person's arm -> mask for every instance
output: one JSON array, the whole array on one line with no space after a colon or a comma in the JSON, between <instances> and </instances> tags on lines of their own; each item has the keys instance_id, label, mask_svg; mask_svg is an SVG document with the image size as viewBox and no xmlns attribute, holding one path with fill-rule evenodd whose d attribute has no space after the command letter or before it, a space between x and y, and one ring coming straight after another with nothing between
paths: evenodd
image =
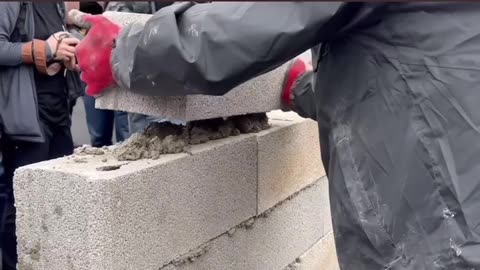
<instances>
[{"instance_id":1,"label":"person's arm","mask_svg":"<svg viewBox=\"0 0 480 270\"><path fill-rule=\"evenodd\" d=\"M22 47L27 45L20 42L10 42L10 37L14 31L16 26L17 19L19 15L20 9L20 2L0 2L0 65L7 66L16 66L22 64Z\"/></svg>"},{"instance_id":2,"label":"person's arm","mask_svg":"<svg viewBox=\"0 0 480 270\"><path fill-rule=\"evenodd\" d=\"M23 43L21 42L10 42L11 36L15 30L20 12L21 2L0 2L0 65L7 66L17 66L23 64L34 64L34 56L33 58L34 50L32 41ZM49 47L46 46L44 56L48 60L52 58L52 53Z\"/></svg>"},{"instance_id":3,"label":"person's arm","mask_svg":"<svg viewBox=\"0 0 480 270\"><path fill-rule=\"evenodd\" d=\"M11 42L11 36L15 29L20 12L20 2L0 2L0 66L16 66L26 64L35 65L40 72L48 74L53 74L59 71L55 65L51 70L46 64L52 59L59 60L64 60L67 56L74 57L74 49L68 47L73 44L77 44L78 40L71 38L65 38L61 44L57 45L59 38L59 33L54 34L45 41L38 40L34 40L26 42ZM56 56L52 49L52 48L56 48Z\"/></svg>"},{"instance_id":4,"label":"person's arm","mask_svg":"<svg viewBox=\"0 0 480 270\"><path fill-rule=\"evenodd\" d=\"M310 48L328 39L337 29L331 29L338 24L329 22L342 4L338 2L246 2L226 3L217 2L208 4L199 4L183 3L163 8L152 17L145 25L132 24L123 28L117 38L112 52L111 61L114 78L120 86L145 95L178 95L197 94L222 95L238 85L254 77L272 70Z\"/></svg>"}]
</instances>

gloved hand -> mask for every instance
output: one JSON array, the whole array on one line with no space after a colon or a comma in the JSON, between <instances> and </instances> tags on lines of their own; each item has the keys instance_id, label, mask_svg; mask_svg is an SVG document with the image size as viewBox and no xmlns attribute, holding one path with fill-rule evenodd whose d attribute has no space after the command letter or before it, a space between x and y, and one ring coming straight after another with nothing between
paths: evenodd
<instances>
[{"instance_id":1,"label":"gloved hand","mask_svg":"<svg viewBox=\"0 0 480 270\"><path fill-rule=\"evenodd\" d=\"M311 71L313 68L311 64L307 62L300 58L297 58L292 61L286 72L282 88L282 92L281 101L283 106L283 110L290 110L292 106L294 96L293 92L296 81L301 78L307 71Z\"/></svg>"},{"instance_id":2,"label":"gloved hand","mask_svg":"<svg viewBox=\"0 0 480 270\"><path fill-rule=\"evenodd\" d=\"M91 24L91 28L85 37L76 48L76 54L79 67L81 71L81 78L87 85L86 91L87 95L94 96L98 95L100 92L111 86L115 85L115 83L110 63L111 54L115 39L118 35L120 31L120 27L101 15L84 15L83 20Z\"/></svg>"}]
</instances>

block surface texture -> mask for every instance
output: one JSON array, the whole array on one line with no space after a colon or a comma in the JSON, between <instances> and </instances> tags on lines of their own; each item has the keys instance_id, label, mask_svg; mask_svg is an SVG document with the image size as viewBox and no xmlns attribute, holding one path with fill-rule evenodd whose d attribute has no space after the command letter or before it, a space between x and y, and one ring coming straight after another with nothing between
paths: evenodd
<instances>
[{"instance_id":1,"label":"block surface texture","mask_svg":"<svg viewBox=\"0 0 480 270\"><path fill-rule=\"evenodd\" d=\"M284 270L340 270L336 253L333 232L330 232L321 239L316 243L307 251L303 254L291 264Z\"/></svg>"},{"instance_id":2,"label":"block surface texture","mask_svg":"<svg viewBox=\"0 0 480 270\"><path fill-rule=\"evenodd\" d=\"M207 244L207 252L194 261L177 266L171 265L160 268L160 270L269 270L283 270L293 261L308 250L332 230L322 226L325 212L329 210L329 204L323 204L319 198L328 196L327 179L322 178L292 198L274 208L268 216L257 218L249 229L242 228L236 230L233 234L220 236Z\"/></svg>"},{"instance_id":3,"label":"block surface texture","mask_svg":"<svg viewBox=\"0 0 480 270\"><path fill-rule=\"evenodd\" d=\"M301 259L299 270L317 270L321 269L328 270L340 270L336 253L333 232L331 232L318 242L309 250L305 254L300 257Z\"/></svg>"},{"instance_id":4,"label":"block surface texture","mask_svg":"<svg viewBox=\"0 0 480 270\"><path fill-rule=\"evenodd\" d=\"M92 157L88 163L77 163L66 158L37 164L20 169L15 176L15 192L17 209L19 268L27 270L108 270L129 269L156 270L163 264L222 233L256 214L256 189L257 169L255 135L228 138L193 147L190 154L166 155L157 160L141 160L123 165L118 170L98 172L93 164L102 165L101 157Z\"/></svg>"},{"instance_id":5,"label":"block surface texture","mask_svg":"<svg viewBox=\"0 0 480 270\"><path fill-rule=\"evenodd\" d=\"M318 137L314 123L295 114L275 111L268 114L272 128L261 132L230 137L189 147L186 153L163 155L157 160L146 159L128 162L115 160L108 151L100 155L78 155L30 165L16 171L14 184L17 212L17 231L20 270L168 270L172 269L239 270L249 269L268 270L281 270L308 250L331 230L327 182L319 159ZM197 255L188 257L186 264L182 258L192 252Z\"/></svg>"},{"instance_id":6,"label":"block surface texture","mask_svg":"<svg viewBox=\"0 0 480 270\"><path fill-rule=\"evenodd\" d=\"M273 127L257 134L258 138L258 213L265 211L307 185L325 175L325 171L320 156L320 149L317 123L313 121L285 114L279 114L271 113L269 116Z\"/></svg>"},{"instance_id":7,"label":"block surface texture","mask_svg":"<svg viewBox=\"0 0 480 270\"><path fill-rule=\"evenodd\" d=\"M266 112L279 109L281 105L280 99L281 93L281 87L286 69L289 64L284 64L276 69L244 83L233 89L223 96L209 96L199 95L162 97L158 96L153 97L140 95L124 89L116 88L105 91L102 95L96 99L96 107L102 109L117 110L143 114L160 117L167 119L185 122L194 120L207 119L252 113ZM103 14L114 22L122 26L131 23L135 23L144 24L152 15L115 12L106 12ZM310 52L306 52L301 56L306 58L310 57Z\"/></svg>"}]
</instances>

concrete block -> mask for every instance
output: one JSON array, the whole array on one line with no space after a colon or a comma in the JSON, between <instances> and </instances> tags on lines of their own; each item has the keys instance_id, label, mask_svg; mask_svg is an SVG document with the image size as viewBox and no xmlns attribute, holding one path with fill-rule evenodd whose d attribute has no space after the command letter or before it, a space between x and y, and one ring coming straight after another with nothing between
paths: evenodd
<instances>
[{"instance_id":1,"label":"concrete block","mask_svg":"<svg viewBox=\"0 0 480 270\"><path fill-rule=\"evenodd\" d=\"M285 270L340 270L336 253L335 244L333 234L333 232L330 232L321 239L315 244L306 252L287 267Z\"/></svg>"},{"instance_id":2,"label":"concrete block","mask_svg":"<svg viewBox=\"0 0 480 270\"><path fill-rule=\"evenodd\" d=\"M140 95L124 89L115 88L105 91L102 96L96 98L96 108L123 111L143 114L160 117L167 119L186 122L196 120L207 119L252 113L266 112L280 108L280 94L282 81L286 66L282 67L258 77L239 86L229 92L223 96L215 96L193 95L181 97L153 97Z\"/></svg>"},{"instance_id":3,"label":"concrete block","mask_svg":"<svg viewBox=\"0 0 480 270\"><path fill-rule=\"evenodd\" d=\"M266 216L261 217L249 223L247 227L238 228L233 232L225 234L203 245L204 254L182 264L168 264L158 270L244 270L282 270L293 261L304 253L328 233L330 232L330 228L323 228L323 220L325 212L329 210L329 205L321 203L319 199L327 195L328 191L326 178L322 178L311 186L303 190L292 198L277 206Z\"/></svg>"},{"instance_id":4,"label":"concrete block","mask_svg":"<svg viewBox=\"0 0 480 270\"><path fill-rule=\"evenodd\" d=\"M288 197L293 193L299 190L325 175L325 171L321 161L318 131L318 126L316 122L299 117L298 115L286 113L273 113L269 115L272 127L257 134L258 139L258 213L265 211Z\"/></svg>"},{"instance_id":5,"label":"concrete block","mask_svg":"<svg viewBox=\"0 0 480 270\"><path fill-rule=\"evenodd\" d=\"M256 156L257 148L256 135L240 135L195 146L187 153L161 156L158 160L143 160L119 163L109 155L70 157L35 164L19 169L15 177L15 193L17 209L19 270L156 270L180 254L185 253L255 215L256 211L257 164ZM99 171L95 168L108 166L113 170Z\"/></svg>"},{"instance_id":6,"label":"concrete block","mask_svg":"<svg viewBox=\"0 0 480 270\"><path fill-rule=\"evenodd\" d=\"M297 121L295 122L306 120L306 118L304 118L297 114L296 112L290 111L287 112L279 110L272 110L274 111L267 112L267 117L271 120L287 121L291 122L292 121Z\"/></svg>"},{"instance_id":7,"label":"concrete block","mask_svg":"<svg viewBox=\"0 0 480 270\"><path fill-rule=\"evenodd\" d=\"M235 88L223 96L214 96L194 95L182 97L155 97L145 96L133 93L124 89L115 88L104 92L101 97L96 98L96 108L116 110L145 114L183 122L196 120L247 114L252 113L266 112L278 109L281 107L280 97L281 93L281 86L288 63L274 70L249 81ZM130 23L135 23L144 24L152 15L115 12L106 12L103 14L116 23L123 26ZM301 55L306 58L311 58L310 51Z\"/></svg>"}]
</instances>

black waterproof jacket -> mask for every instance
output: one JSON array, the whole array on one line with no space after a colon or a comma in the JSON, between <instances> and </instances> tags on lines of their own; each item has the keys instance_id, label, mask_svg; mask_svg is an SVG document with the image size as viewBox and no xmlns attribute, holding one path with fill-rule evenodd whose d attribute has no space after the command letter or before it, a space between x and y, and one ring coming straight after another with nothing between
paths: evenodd
<instances>
[{"instance_id":1,"label":"black waterproof jacket","mask_svg":"<svg viewBox=\"0 0 480 270\"><path fill-rule=\"evenodd\" d=\"M117 83L138 93L149 95L181 95L196 94L221 95L245 81L275 68L308 49L314 47L316 75L313 90L301 93L312 98L298 98L295 105L304 115L318 121L321 137L322 155L329 177L332 215L338 256L342 270L467 270L480 269L480 3L470 2L351 3L313 2L232 2L205 4L181 3L160 10L144 25L130 25L122 30L111 58Z\"/></svg>"}]
</instances>

